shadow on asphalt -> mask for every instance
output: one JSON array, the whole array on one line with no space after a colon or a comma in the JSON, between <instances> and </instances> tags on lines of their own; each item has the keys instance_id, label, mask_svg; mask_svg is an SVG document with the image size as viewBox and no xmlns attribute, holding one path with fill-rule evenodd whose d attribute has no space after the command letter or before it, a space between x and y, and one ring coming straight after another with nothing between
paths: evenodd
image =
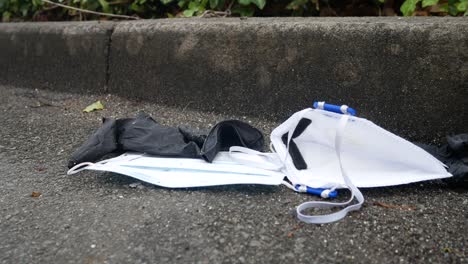
<instances>
[{"instance_id":1,"label":"shadow on asphalt","mask_svg":"<svg viewBox=\"0 0 468 264\"><path fill-rule=\"evenodd\" d=\"M86 172L94 175L92 181L99 185L111 189L113 188L118 189L127 188L130 184L139 183L146 188L157 190L168 190L180 192L193 191L199 191L212 194L223 193L235 193L252 195L261 195L279 193L281 189L276 186L258 185L243 185L239 184L235 185L183 188L167 188L147 183L128 176L107 172L102 173ZM433 193L435 192L454 191L460 194L468 193L468 186L464 185L458 185L439 180L434 181L415 183L397 186L393 186L376 188L360 188L365 196L378 199L383 197L402 196L407 196L416 194ZM346 200L349 196L349 191L345 190L339 190L339 200ZM82 185L85 184L81 179L78 184ZM90 177L82 175L81 177Z\"/></svg>"},{"instance_id":2,"label":"shadow on asphalt","mask_svg":"<svg viewBox=\"0 0 468 264\"><path fill-rule=\"evenodd\" d=\"M206 193L210 193L214 194L218 193L227 192L244 194L253 195L259 195L270 194L274 193L279 192L279 188L277 186L257 185L243 185L239 184L235 185L217 186L202 187L184 188L168 188L160 186L147 183L128 176L118 174L114 173L104 172L106 173L98 174L95 178L98 185L103 186L108 185L109 188L125 188L134 183L139 183L146 188L157 190L167 190L184 192L189 191L202 191Z\"/></svg>"}]
</instances>

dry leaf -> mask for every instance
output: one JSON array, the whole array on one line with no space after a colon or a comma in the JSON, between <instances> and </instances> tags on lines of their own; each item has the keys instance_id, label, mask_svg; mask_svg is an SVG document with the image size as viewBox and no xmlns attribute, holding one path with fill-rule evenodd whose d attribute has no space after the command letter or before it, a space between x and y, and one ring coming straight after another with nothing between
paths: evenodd
<instances>
[{"instance_id":1,"label":"dry leaf","mask_svg":"<svg viewBox=\"0 0 468 264\"><path fill-rule=\"evenodd\" d=\"M102 101L96 101L96 102L86 107L86 108L82 111L87 113L98 110L102 110L104 109L104 105L100 102Z\"/></svg>"},{"instance_id":2,"label":"dry leaf","mask_svg":"<svg viewBox=\"0 0 468 264\"><path fill-rule=\"evenodd\" d=\"M36 198L41 196L43 194L41 192L37 192L33 191L31 195L31 197L35 197Z\"/></svg>"}]
</instances>

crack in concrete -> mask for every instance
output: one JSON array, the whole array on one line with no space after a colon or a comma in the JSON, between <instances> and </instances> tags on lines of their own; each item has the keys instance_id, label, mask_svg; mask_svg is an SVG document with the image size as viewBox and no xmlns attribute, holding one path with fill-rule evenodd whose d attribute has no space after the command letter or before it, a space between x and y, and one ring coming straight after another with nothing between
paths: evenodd
<instances>
[{"instance_id":1,"label":"crack in concrete","mask_svg":"<svg viewBox=\"0 0 468 264\"><path fill-rule=\"evenodd\" d=\"M111 28L107 30L106 34L108 38L107 41L106 45L105 58L105 77L104 92L107 93L109 92L110 69L111 47L112 49L112 35L113 35L115 28L115 24L114 26L113 24Z\"/></svg>"}]
</instances>

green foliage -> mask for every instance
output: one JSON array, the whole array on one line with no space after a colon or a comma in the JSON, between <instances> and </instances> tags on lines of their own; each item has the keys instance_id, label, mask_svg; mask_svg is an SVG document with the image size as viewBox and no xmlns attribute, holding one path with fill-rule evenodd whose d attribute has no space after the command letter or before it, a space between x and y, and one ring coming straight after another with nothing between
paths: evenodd
<instances>
[{"instance_id":1,"label":"green foliage","mask_svg":"<svg viewBox=\"0 0 468 264\"><path fill-rule=\"evenodd\" d=\"M259 9L263 9L266 3L266 0L238 0L241 5L247 6L251 4L252 4L256 5Z\"/></svg>"},{"instance_id":2,"label":"green foliage","mask_svg":"<svg viewBox=\"0 0 468 264\"><path fill-rule=\"evenodd\" d=\"M87 10L105 13L132 16L137 16L141 18L190 17L203 15L207 10L233 16L317 16L330 14L330 10L340 16L354 15L349 10L350 3L356 2L354 10L361 8L359 1L328 0L197 0L52 0L65 5ZM3 21L18 21L31 20L36 21L59 20L77 20L110 19L109 17L89 14L44 3L40 0L0 0L0 15ZM403 16L421 15L424 11L429 15L446 15L459 16L468 14L468 0L405 0L399 9ZM381 10L386 0L366 1L372 10ZM377 13L367 15L381 15L381 11ZM346 9L348 13L339 13Z\"/></svg>"},{"instance_id":3,"label":"green foliage","mask_svg":"<svg viewBox=\"0 0 468 264\"><path fill-rule=\"evenodd\" d=\"M420 0L406 0L402 5L400 9L403 15L405 16L409 16L413 14L416 9L416 6L419 1L420 3Z\"/></svg>"},{"instance_id":4,"label":"green foliage","mask_svg":"<svg viewBox=\"0 0 468 264\"><path fill-rule=\"evenodd\" d=\"M463 16L468 16L468 0L463 0L458 3L455 3L455 6L457 10L457 13L462 13L465 15Z\"/></svg>"},{"instance_id":5,"label":"green foliage","mask_svg":"<svg viewBox=\"0 0 468 264\"><path fill-rule=\"evenodd\" d=\"M13 17L29 17L42 8L42 1L38 0L0 0L0 12L2 15L2 21L9 21Z\"/></svg>"},{"instance_id":6,"label":"green foliage","mask_svg":"<svg viewBox=\"0 0 468 264\"><path fill-rule=\"evenodd\" d=\"M405 16L410 16L414 15L416 10L425 10L423 9L429 10L428 13L447 13L452 16L464 15L467 16L468 12L467 8L468 6L468 0L449 0L445 1L433 0L405 0L400 9L401 13ZM420 1L422 3L419 5ZM434 7L434 9L431 8Z\"/></svg>"},{"instance_id":7,"label":"green foliage","mask_svg":"<svg viewBox=\"0 0 468 264\"><path fill-rule=\"evenodd\" d=\"M439 0L424 0L422 1L422 5L423 9L425 7L432 6L438 4Z\"/></svg>"}]
</instances>

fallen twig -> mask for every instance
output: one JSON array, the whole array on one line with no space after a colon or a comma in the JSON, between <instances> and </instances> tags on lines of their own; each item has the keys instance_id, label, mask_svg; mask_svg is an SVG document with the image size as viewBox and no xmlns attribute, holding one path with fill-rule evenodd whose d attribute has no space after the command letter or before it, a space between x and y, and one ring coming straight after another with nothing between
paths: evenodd
<instances>
[{"instance_id":1,"label":"fallen twig","mask_svg":"<svg viewBox=\"0 0 468 264\"><path fill-rule=\"evenodd\" d=\"M231 9L234 2L233 0L229 5L225 11L218 11L210 10L206 10L198 17L201 18L218 17L227 17L231 16Z\"/></svg>"},{"instance_id":2,"label":"fallen twig","mask_svg":"<svg viewBox=\"0 0 468 264\"><path fill-rule=\"evenodd\" d=\"M105 16L119 18L128 19L132 19L137 20L141 18L135 16L131 16L112 14L99 12L83 9L66 5L58 3L53 2L48 0L40 0L46 3L58 6L69 9L77 11L84 13L88 13L97 15L101 16Z\"/></svg>"},{"instance_id":3,"label":"fallen twig","mask_svg":"<svg viewBox=\"0 0 468 264\"><path fill-rule=\"evenodd\" d=\"M230 12L222 11L206 10L198 17L202 18L217 17L225 17L230 16L231 13Z\"/></svg>"}]
</instances>

